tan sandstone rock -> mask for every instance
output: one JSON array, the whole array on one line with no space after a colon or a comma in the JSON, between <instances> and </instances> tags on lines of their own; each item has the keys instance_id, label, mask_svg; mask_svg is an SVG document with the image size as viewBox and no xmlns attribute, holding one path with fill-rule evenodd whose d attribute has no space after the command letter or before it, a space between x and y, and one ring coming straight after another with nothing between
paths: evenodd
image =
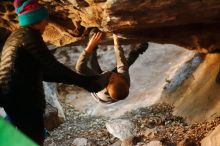
<instances>
[{"instance_id":1,"label":"tan sandstone rock","mask_svg":"<svg viewBox=\"0 0 220 146\"><path fill-rule=\"evenodd\" d=\"M220 32L219 27L220 9L220 1L216 0L203 1L193 0L188 1L178 0L161 0L149 1L137 0L133 1L129 0L69 0L63 1L39 0L43 5L47 6L50 12L50 26L45 34L44 37L47 42L58 45L65 45L71 43L78 42L85 43L85 36L87 36L87 29L91 27L98 27L100 30L111 33L111 32L118 33L126 39L124 43L140 42L144 40L161 43L169 43L178 45L190 49L206 52L206 49L211 52L219 48L220 44L219 37ZM10 2L1 1L0 16L0 26L12 30L17 27L17 19Z\"/></svg>"},{"instance_id":2,"label":"tan sandstone rock","mask_svg":"<svg viewBox=\"0 0 220 146\"><path fill-rule=\"evenodd\" d=\"M209 135L202 140L201 142L201 146L219 146L220 144L220 126L217 126L214 131L209 134L211 135Z\"/></svg>"}]
</instances>

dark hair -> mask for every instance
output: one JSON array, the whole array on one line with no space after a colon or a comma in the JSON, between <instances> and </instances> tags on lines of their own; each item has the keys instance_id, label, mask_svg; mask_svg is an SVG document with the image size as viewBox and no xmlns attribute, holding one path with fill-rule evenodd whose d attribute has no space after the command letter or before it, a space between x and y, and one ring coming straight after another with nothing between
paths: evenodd
<instances>
[{"instance_id":1,"label":"dark hair","mask_svg":"<svg viewBox=\"0 0 220 146\"><path fill-rule=\"evenodd\" d=\"M127 81L124 76L119 73L117 73L117 77L120 77L116 80L113 81L115 82L111 82L111 80L108 86L108 91L110 96L115 100L122 100L126 98L129 94L129 83L128 85Z\"/></svg>"}]
</instances>

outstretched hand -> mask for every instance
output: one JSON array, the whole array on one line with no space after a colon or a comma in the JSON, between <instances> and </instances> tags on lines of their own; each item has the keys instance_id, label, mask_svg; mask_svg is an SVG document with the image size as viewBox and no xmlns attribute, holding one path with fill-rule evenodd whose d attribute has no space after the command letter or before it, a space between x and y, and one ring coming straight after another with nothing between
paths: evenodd
<instances>
[{"instance_id":1,"label":"outstretched hand","mask_svg":"<svg viewBox=\"0 0 220 146\"><path fill-rule=\"evenodd\" d=\"M93 49L98 45L101 40L102 34L102 32L99 32L95 33L89 41L87 46L85 50L87 53L92 53Z\"/></svg>"}]
</instances>

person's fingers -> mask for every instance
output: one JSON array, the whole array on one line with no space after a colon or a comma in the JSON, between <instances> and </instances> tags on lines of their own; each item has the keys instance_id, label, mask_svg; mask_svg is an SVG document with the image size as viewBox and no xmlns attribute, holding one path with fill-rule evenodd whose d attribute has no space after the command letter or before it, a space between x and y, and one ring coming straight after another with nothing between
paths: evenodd
<instances>
[{"instance_id":1,"label":"person's fingers","mask_svg":"<svg viewBox=\"0 0 220 146\"><path fill-rule=\"evenodd\" d=\"M96 33L92 36L91 41L92 43L96 43L97 42L97 38L98 34Z\"/></svg>"},{"instance_id":2,"label":"person's fingers","mask_svg":"<svg viewBox=\"0 0 220 146\"><path fill-rule=\"evenodd\" d=\"M103 34L101 32L97 32L95 38L97 40L101 38L99 37Z\"/></svg>"},{"instance_id":3,"label":"person's fingers","mask_svg":"<svg viewBox=\"0 0 220 146\"><path fill-rule=\"evenodd\" d=\"M102 33L99 33L97 37L98 42L100 42L102 37Z\"/></svg>"},{"instance_id":4,"label":"person's fingers","mask_svg":"<svg viewBox=\"0 0 220 146\"><path fill-rule=\"evenodd\" d=\"M95 33L94 40L97 40L98 33Z\"/></svg>"},{"instance_id":5,"label":"person's fingers","mask_svg":"<svg viewBox=\"0 0 220 146\"><path fill-rule=\"evenodd\" d=\"M98 32L95 38L96 42L100 42L100 41L102 37L102 33L100 32Z\"/></svg>"},{"instance_id":6,"label":"person's fingers","mask_svg":"<svg viewBox=\"0 0 220 146\"><path fill-rule=\"evenodd\" d=\"M102 35L102 32L98 32L98 34L97 32L98 36Z\"/></svg>"},{"instance_id":7,"label":"person's fingers","mask_svg":"<svg viewBox=\"0 0 220 146\"><path fill-rule=\"evenodd\" d=\"M119 39L118 36L119 35L113 34L113 38L114 40L118 40Z\"/></svg>"},{"instance_id":8,"label":"person's fingers","mask_svg":"<svg viewBox=\"0 0 220 146\"><path fill-rule=\"evenodd\" d=\"M99 32L98 37L100 40L102 38L103 34L102 32Z\"/></svg>"},{"instance_id":9,"label":"person's fingers","mask_svg":"<svg viewBox=\"0 0 220 146\"><path fill-rule=\"evenodd\" d=\"M97 44L101 41L102 33L100 32L96 32L98 33L94 33L88 44L89 48L93 48L97 45L99 45Z\"/></svg>"},{"instance_id":10,"label":"person's fingers","mask_svg":"<svg viewBox=\"0 0 220 146\"><path fill-rule=\"evenodd\" d=\"M90 41L93 41L95 39L96 35L97 34L93 34L93 35L90 39Z\"/></svg>"},{"instance_id":11,"label":"person's fingers","mask_svg":"<svg viewBox=\"0 0 220 146\"><path fill-rule=\"evenodd\" d=\"M116 34L113 34L113 35L114 40L117 36Z\"/></svg>"}]
</instances>

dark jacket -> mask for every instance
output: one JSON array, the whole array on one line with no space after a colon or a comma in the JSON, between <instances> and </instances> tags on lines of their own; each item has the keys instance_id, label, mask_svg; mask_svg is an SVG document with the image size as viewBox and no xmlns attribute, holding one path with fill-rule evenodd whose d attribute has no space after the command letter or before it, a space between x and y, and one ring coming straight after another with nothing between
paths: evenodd
<instances>
[{"instance_id":1,"label":"dark jacket","mask_svg":"<svg viewBox=\"0 0 220 146\"><path fill-rule=\"evenodd\" d=\"M42 81L53 82L59 82L67 84L74 84L84 88L90 91L99 91L102 87L95 81L99 78L94 76L87 77L80 75L73 71L57 61L53 55L51 54L43 40L39 31L29 28L19 28L10 35L5 44L2 51L0 66L0 86L1 98L3 106L13 106L21 108L23 107L38 108L44 110L45 106L44 92L43 88Z\"/></svg>"}]
</instances>

